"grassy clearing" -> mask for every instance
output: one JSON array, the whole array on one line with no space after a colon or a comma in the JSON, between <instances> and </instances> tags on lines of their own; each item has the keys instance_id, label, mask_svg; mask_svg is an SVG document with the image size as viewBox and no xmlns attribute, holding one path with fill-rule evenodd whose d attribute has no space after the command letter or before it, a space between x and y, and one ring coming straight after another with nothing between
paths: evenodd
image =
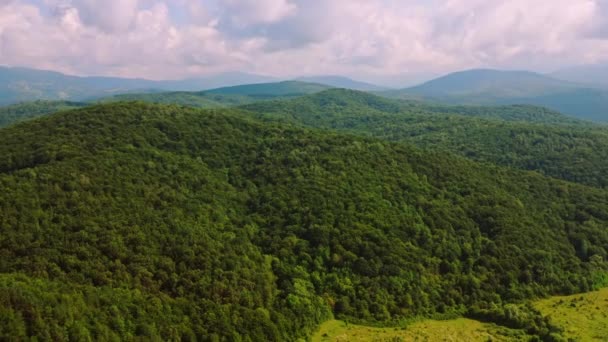
<instances>
[{"instance_id":1,"label":"grassy clearing","mask_svg":"<svg viewBox=\"0 0 608 342\"><path fill-rule=\"evenodd\" d=\"M405 328L376 328L350 324L336 320L329 321L323 324L320 329L313 337L312 342L341 342L372 341L383 342L412 341L516 341L525 340L525 336L522 332L472 320L462 318L446 321L427 320L411 324Z\"/></svg>"},{"instance_id":2,"label":"grassy clearing","mask_svg":"<svg viewBox=\"0 0 608 342\"><path fill-rule=\"evenodd\" d=\"M545 315L550 316L553 322L564 329L563 336L580 342L591 341L608 341L608 288L599 291L570 296L558 297L554 297L536 302L534 306Z\"/></svg>"},{"instance_id":3,"label":"grassy clearing","mask_svg":"<svg viewBox=\"0 0 608 342\"><path fill-rule=\"evenodd\" d=\"M361 341L384 342L414 341L526 341L529 337L522 331L509 329L492 324L483 323L475 320L462 318L446 321L426 320L414 323L404 328L378 328L349 324L342 321L332 320L324 323L313 337L312 342L352 342ZM535 302L534 306L545 315L550 317L554 324L561 326L564 330L563 337L567 340L580 342L595 341L608 341L608 288L599 291L569 296L549 298Z\"/></svg>"}]
</instances>

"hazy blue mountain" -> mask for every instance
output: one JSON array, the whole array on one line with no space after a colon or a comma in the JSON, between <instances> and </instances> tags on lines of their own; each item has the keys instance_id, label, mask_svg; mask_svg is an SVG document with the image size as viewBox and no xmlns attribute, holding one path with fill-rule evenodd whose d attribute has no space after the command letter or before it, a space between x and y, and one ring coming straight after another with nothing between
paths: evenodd
<instances>
[{"instance_id":1,"label":"hazy blue mountain","mask_svg":"<svg viewBox=\"0 0 608 342\"><path fill-rule=\"evenodd\" d=\"M568 81L582 83L591 84L599 86L608 86L608 64L596 64L576 66L559 70L550 74L551 77Z\"/></svg>"},{"instance_id":2,"label":"hazy blue mountain","mask_svg":"<svg viewBox=\"0 0 608 342\"><path fill-rule=\"evenodd\" d=\"M480 96L479 102L486 102L496 98L527 97L534 95L545 94L572 89L576 87L576 85L539 74L526 71L504 71L484 69L478 69L453 73L427 82L417 86L407 89L409 93L425 96L450 97L462 97L460 96L475 97ZM481 98L482 95L487 98Z\"/></svg>"},{"instance_id":3,"label":"hazy blue mountain","mask_svg":"<svg viewBox=\"0 0 608 342\"><path fill-rule=\"evenodd\" d=\"M169 81L159 81L160 85L156 87L157 89L180 91L197 91L247 84L269 83L279 81L277 78L240 72L230 72L207 76L203 78L193 78L181 80Z\"/></svg>"},{"instance_id":4,"label":"hazy blue mountain","mask_svg":"<svg viewBox=\"0 0 608 342\"><path fill-rule=\"evenodd\" d=\"M116 94L134 92L148 92L172 90L177 91L195 91L242 84L257 83L273 81L273 78L243 73L227 73L214 75L203 78L195 78L182 80L158 81L109 77L82 77L66 75L58 72L21 68L0 67L0 105L4 105L33 100L66 100L79 101Z\"/></svg>"},{"instance_id":5,"label":"hazy blue mountain","mask_svg":"<svg viewBox=\"0 0 608 342\"><path fill-rule=\"evenodd\" d=\"M354 80L347 77L339 76L330 75L326 76L319 76L301 77L296 79L299 81L323 84L338 88L343 88L364 91L377 91L388 90L388 88L373 84Z\"/></svg>"},{"instance_id":6,"label":"hazy blue mountain","mask_svg":"<svg viewBox=\"0 0 608 342\"><path fill-rule=\"evenodd\" d=\"M608 121L608 90L572 82L560 80L548 76L526 71L504 71L479 69L464 71L450 74L430 81L415 87L378 93L384 96L406 99L414 99L453 104L482 105L526 104L542 106L579 118L597 121Z\"/></svg>"}]
</instances>

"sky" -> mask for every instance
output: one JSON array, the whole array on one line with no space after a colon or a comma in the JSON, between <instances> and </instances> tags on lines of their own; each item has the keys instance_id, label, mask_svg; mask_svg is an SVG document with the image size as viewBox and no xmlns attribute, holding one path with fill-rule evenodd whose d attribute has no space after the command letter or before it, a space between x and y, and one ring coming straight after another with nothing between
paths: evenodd
<instances>
[{"instance_id":1,"label":"sky","mask_svg":"<svg viewBox=\"0 0 608 342\"><path fill-rule=\"evenodd\" d=\"M573 65L608 62L608 0L0 0L0 64L52 70L78 75L98 75L163 79L176 79L224 72L239 71L286 78L307 75L343 75L373 81L413 78L473 68L523 69L546 72Z\"/></svg>"}]
</instances>

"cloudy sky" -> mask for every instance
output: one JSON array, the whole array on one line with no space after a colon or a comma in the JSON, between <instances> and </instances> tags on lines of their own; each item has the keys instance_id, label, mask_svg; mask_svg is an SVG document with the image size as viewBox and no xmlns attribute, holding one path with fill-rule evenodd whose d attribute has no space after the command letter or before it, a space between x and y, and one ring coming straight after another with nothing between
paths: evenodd
<instances>
[{"instance_id":1,"label":"cloudy sky","mask_svg":"<svg viewBox=\"0 0 608 342\"><path fill-rule=\"evenodd\" d=\"M298 75L341 74L367 79L395 77L405 75L438 74L455 70L479 67L549 71L565 66L608 61L608 0L0 0L0 64L48 69L79 75L107 75L152 78L178 78L230 71L241 71L283 77Z\"/></svg>"}]
</instances>

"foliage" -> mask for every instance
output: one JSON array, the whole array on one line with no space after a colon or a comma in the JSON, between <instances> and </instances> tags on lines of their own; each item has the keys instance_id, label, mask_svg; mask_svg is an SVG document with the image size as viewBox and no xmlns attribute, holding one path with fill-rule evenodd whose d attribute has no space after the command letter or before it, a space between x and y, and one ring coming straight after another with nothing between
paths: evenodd
<instances>
[{"instance_id":1,"label":"foliage","mask_svg":"<svg viewBox=\"0 0 608 342\"><path fill-rule=\"evenodd\" d=\"M417 104L405 104L363 93L343 90L330 90L325 92L292 100L263 102L242 106L243 109L257 113L257 117L267 120L296 123L303 126L335 130L372 136L391 141L412 143L425 148L456 153L471 159L527 170L534 170L549 176L600 187L608 187L608 128L571 120L541 108L529 107L446 107ZM437 111L444 110L451 114L442 114Z\"/></svg>"},{"instance_id":2,"label":"foliage","mask_svg":"<svg viewBox=\"0 0 608 342\"><path fill-rule=\"evenodd\" d=\"M46 101L38 100L40 101L26 102L4 107L0 107L0 127L8 126L13 123L23 121L61 111L82 107L87 104L82 103L63 101Z\"/></svg>"},{"instance_id":3,"label":"foliage","mask_svg":"<svg viewBox=\"0 0 608 342\"><path fill-rule=\"evenodd\" d=\"M534 336L537 340L548 341L566 341L562 336L563 329L553 323L549 317L545 316L530 304L508 304L501 306L493 304L485 307L474 306L469 312L468 316L475 319L492 322L514 329L524 329L529 335Z\"/></svg>"},{"instance_id":4,"label":"foliage","mask_svg":"<svg viewBox=\"0 0 608 342\"><path fill-rule=\"evenodd\" d=\"M411 317L461 312L475 305L500 305L532 297L591 290L598 269L604 269L608 248L608 193L604 190L556 180L536 174L480 164L442 152L426 152L405 144L394 144L380 140L255 121L240 111L195 109L137 103L119 103L87 107L0 129L0 282L1 338L17 334L46 339L74 335L86 339L122 339L284 341L310 336L320 323L332 317L388 323Z\"/></svg>"}]
</instances>

